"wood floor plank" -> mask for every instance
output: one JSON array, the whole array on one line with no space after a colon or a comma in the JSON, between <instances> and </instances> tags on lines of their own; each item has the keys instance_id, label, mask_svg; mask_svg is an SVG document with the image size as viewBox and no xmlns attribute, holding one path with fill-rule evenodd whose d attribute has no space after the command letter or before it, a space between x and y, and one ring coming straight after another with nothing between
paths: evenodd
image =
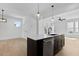
<instances>
[{"instance_id":1,"label":"wood floor plank","mask_svg":"<svg viewBox=\"0 0 79 59\"><path fill-rule=\"evenodd\" d=\"M65 45L63 48L56 56L79 56L79 38L66 38Z\"/></svg>"},{"instance_id":2,"label":"wood floor plank","mask_svg":"<svg viewBox=\"0 0 79 59\"><path fill-rule=\"evenodd\" d=\"M27 40L23 38L17 38L13 39L5 40L0 40L0 56L26 56L27 54Z\"/></svg>"}]
</instances>

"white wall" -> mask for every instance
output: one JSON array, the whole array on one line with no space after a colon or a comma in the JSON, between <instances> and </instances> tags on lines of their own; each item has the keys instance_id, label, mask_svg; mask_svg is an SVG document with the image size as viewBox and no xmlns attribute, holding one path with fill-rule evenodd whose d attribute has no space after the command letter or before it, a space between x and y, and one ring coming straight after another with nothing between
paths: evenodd
<instances>
[{"instance_id":1,"label":"white wall","mask_svg":"<svg viewBox=\"0 0 79 59\"><path fill-rule=\"evenodd\" d=\"M64 21L60 21L58 20L54 22L55 28L55 33L60 34L65 34L66 30L66 22Z\"/></svg>"},{"instance_id":2,"label":"white wall","mask_svg":"<svg viewBox=\"0 0 79 59\"><path fill-rule=\"evenodd\" d=\"M53 27L54 25L54 31L52 31L52 34L55 34L53 33L58 34L64 34L66 30L66 26L65 28L66 24L66 22L64 21L62 22L56 19L52 19L50 16L49 18L41 19L39 22L39 34L45 34L44 27L48 28L49 27ZM52 24L52 25L51 26L51 24Z\"/></svg>"},{"instance_id":3,"label":"white wall","mask_svg":"<svg viewBox=\"0 0 79 59\"><path fill-rule=\"evenodd\" d=\"M36 26L37 26L36 23L36 19L34 19L30 17L26 16L28 17L22 18L24 19L12 18L14 17L10 18L12 17L8 18L7 23L4 23L0 22L0 40L2 40L5 39L3 40L7 39L20 37L27 38L27 36L36 35L36 29L37 31ZM15 23L16 21L20 21L21 23L21 27L17 28L16 29Z\"/></svg>"},{"instance_id":4,"label":"white wall","mask_svg":"<svg viewBox=\"0 0 79 59\"><path fill-rule=\"evenodd\" d=\"M66 18L66 20L61 22L61 21L56 20L58 19L54 19L54 22L50 20L53 19L51 17L43 19L40 19L39 22L39 34L45 34L44 27L49 28L47 27L52 26L51 23L55 26L54 28L54 32L53 33L65 34L66 35L67 34L66 23L68 21L73 18L79 18L78 14L79 16L79 10L75 10L73 11L67 12L57 15L53 16L56 17L61 17ZM22 34L24 38L25 38L30 35L36 35L36 29L37 31L36 26L37 26L36 23L36 19L34 19L31 17L28 16L24 18L23 21ZM78 32L78 34L79 34L79 33Z\"/></svg>"},{"instance_id":5,"label":"white wall","mask_svg":"<svg viewBox=\"0 0 79 59\"><path fill-rule=\"evenodd\" d=\"M15 23L16 21L20 21L22 23L22 19L15 18L11 17L10 17L8 18L7 19L7 23L0 22L0 40L4 39L8 39L13 38L22 37L22 25L21 23L21 27L17 28L16 29Z\"/></svg>"},{"instance_id":6,"label":"white wall","mask_svg":"<svg viewBox=\"0 0 79 59\"><path fill-rule=\"evenodd\" d=\"M0 39L6 39L20 37L24 37L25 38L30 35L36 35L36 25L37 27L36 23L36 19L34 19L31 17L27 17L29 16L25 17L22 21L22 19L14 18L8 18L8 22L6 23L1 23L0 21ZM53 26L55 26L53 34L54 33L61 33L66 34L67 33L66 28L66 22L70 20L68 19L77 18L79 18L79 10L74 10L76 11L72 11L60 14L55 16L56 17L62 17L66 18L66 21L61 21L63 22L56 20L58 19L53 19L56 21L53 21L55 22L51 21L51 17L39 20L39 34L45 34L44 27L49 28L47 27L55 25ZM14 24L16 22L14 21L19 21L23 22L22 26L20 28L16 28ZM78 32L77 34L79 34ZM74 20L75 20L76 19L74 19ZM52 22L52 25L51 24Z\"/></svg>"},{"instance_id":7,"label":"white wall","mask_svg":"<svg viewBox=\"0 0 79 59\"><path fill-rule=\"evenodd\" d=\"M79 9L77 10L75 10L67 12L57 15L53 16L55 17L54 22L54 27L55 25L54 29L54 33L61 34L65 34L67 36L71 36L68 32L67 34L67 27L66 23L69 21L73 21L78 20L79 22L79 19L73 19L75 18L79 18ZM49 24L52 22L53 23L51 20L51 17L48 18L42 19L38 22L40 22L39 28L39 32L40 34L44 34L44 27L46 26L47 27L52 25L46 25ZM57 17L61 17L67 19L63 21L61 21L57 20ZM72 34L72 38L73 37L78 37L79 36L79 32L77 33Z\"/></svg>"},{"instance_id":8,"label":"white wall","mask_svg":"<svg viewBox=\"0 0 79 59\"><path fill-rule=\"evenodd\" d=\"M55 22L55 29L56 31L54 32L60 33L58 32L62 33L63 32L66 36L71 37L79 37L79 32L77 33L73 33L71 34L67 32L67 27L66 23L70 21L74 21L78 20L79 22L79 19L75 19L78 18L79 18L79 9L77 10L76 10L68 12L63 13L55 16L56 17L61 17L67 19L65 21L59 22Z\"/></svg>"},{"instance_id":9,"label":"white wall","mask_svg":"<svg viewBox=\"0 0 79 59\"><path fill-rule=\"evenodd\" d=\"M36 19L34 19L30 17L26 17L23 19L23 23L22 32L22 36L25 38L27 38L27 36L36 35Z\"/></svg>"},{"instance_id":10,"label":"white wall","mask_svg":"<svg viewBox=\"0 0 79 59\"><path fill-rule=\"evenodd\" d=\"M47 18L39 20L39 35L41 35L45 34L45 30L44 30L46 27L48 33L48 28L51 27L55 26L54 25L53 19L50 17L48 18ZM51 32L54 33L54 31ZM52 27L52 29L53 29L53 28Z\"/></svg>"}]
</instances>

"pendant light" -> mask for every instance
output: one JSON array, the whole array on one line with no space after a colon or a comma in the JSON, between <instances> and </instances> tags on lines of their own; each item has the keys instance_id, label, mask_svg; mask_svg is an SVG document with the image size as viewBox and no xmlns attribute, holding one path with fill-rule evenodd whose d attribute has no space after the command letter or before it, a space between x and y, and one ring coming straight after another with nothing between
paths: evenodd
<instances>
[{"instance_id":1,"label":"pendant light","mask_svg":"<svg viewBox=\"0 0 79 59\"><path fill-rule=\"evenodd\" d=\"M7 20L4 16L4 10L2 8L1 12L2 12L0 20L2 22L7 22Z\"/></svg>"},{"instance_id":2,"label":"pendant light","mask_svg":"<svg viewBox=\"0 0 79 59\"><path fill-rule=\"evenodd\" d=\"M39 6L39 2L37 5L37 10L36 17L37 15L36 20L37 18L36 23L36 33L38 37L39 33L39 19L40 15Z\"/></svg>"},{"instance_id":3,"label":"pendant light","mask_svg":"<svg viewBox=\"0 0 79 59\"><path fill-rule=\"evenodd\" d=\"M54 21L54 16L53 9L54 5L51 5L52 11L52 16L51 21Z\"/></svg>"},{"instance_id":4,"label":"pendant light","mask_svg":"<svg viewBox=\"0 0 79 59\"><path fill-rule=\"evenodd\" d=\"M36 17L40 17L39 5L39 4L38 2L37 7L38 10L36 15L38 16Z\"/></svg>"}]
</instances>

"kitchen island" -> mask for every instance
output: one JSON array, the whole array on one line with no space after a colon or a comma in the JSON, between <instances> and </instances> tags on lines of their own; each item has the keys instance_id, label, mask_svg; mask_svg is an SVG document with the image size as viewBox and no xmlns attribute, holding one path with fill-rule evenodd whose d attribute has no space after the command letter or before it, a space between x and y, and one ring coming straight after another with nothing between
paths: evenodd
<instances>
[{"instance_id":1,"label":"kitchen island","mask_svg":"<svg viewBox=\"0 0 79 59\"><path fill-rule=\"evenodd\" d=\"M52 56L55 55L56 53L58 53L59 50L61 50L64 45L64 42L63 41L66 41L64 40L64 36L63 35L62 36L61 35L53 35L53 34L52 35L39 35L39 36L29 36L29 37L27 37L27 54L28 56ZM61 37L63 37L63 40L61 40L62 38ZM60 42L60 44L57 44L58 43ZM62 42L63 42L63 45L62 45ZM61 44L62 46L60 46ZM58 39L58 42L57 39ZM56 44L56 45L55 44ZM59 46L59 47L58 47ZM61 47L61 48L60 47Z\"/></svg>"}]
</instances>

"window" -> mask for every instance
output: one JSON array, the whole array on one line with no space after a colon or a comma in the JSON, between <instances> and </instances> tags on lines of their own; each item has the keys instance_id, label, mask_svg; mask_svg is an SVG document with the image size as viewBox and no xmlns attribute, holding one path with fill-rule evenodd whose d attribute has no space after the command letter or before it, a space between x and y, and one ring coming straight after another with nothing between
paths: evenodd
<instances>
[{"instance_id":1,"label":"window","mask_svg":"<svg viewBox=\"0 0 79 59\"><path fill-rule=\"evenodd\" d=\"M67 30L69 33L78 32L78 21L74 21L70 22L67 22Z\"/></svg>"},{"instance_id":2,"label":"window","mask_svg":"<svg viewBox=\"0 0 79 59\"><path fill-rule=\"evenodd\" d=\"M16 21L15 24L15 26L18 27L16 28L21 27L21 22L20 21Z\"/></svg>"},{"instance_id":3,"label":"window","mask_svg":"<svg viewBox=\"0 0 79 59\"><path fill-rule=\"evenodd\" d=\"M75 32L78 32L78 21L76 21L75 24Z\"/></svg>"},{"instance_id":4,"label":"window","mask_svg":"<svg viewBox=\"0 0 79 59\"><path fill-rule=\"evenodd\" d=\"M71 33L73 32L74 28L74 22L67 22L67 31Z\"/></svg>"}]
</instances>

